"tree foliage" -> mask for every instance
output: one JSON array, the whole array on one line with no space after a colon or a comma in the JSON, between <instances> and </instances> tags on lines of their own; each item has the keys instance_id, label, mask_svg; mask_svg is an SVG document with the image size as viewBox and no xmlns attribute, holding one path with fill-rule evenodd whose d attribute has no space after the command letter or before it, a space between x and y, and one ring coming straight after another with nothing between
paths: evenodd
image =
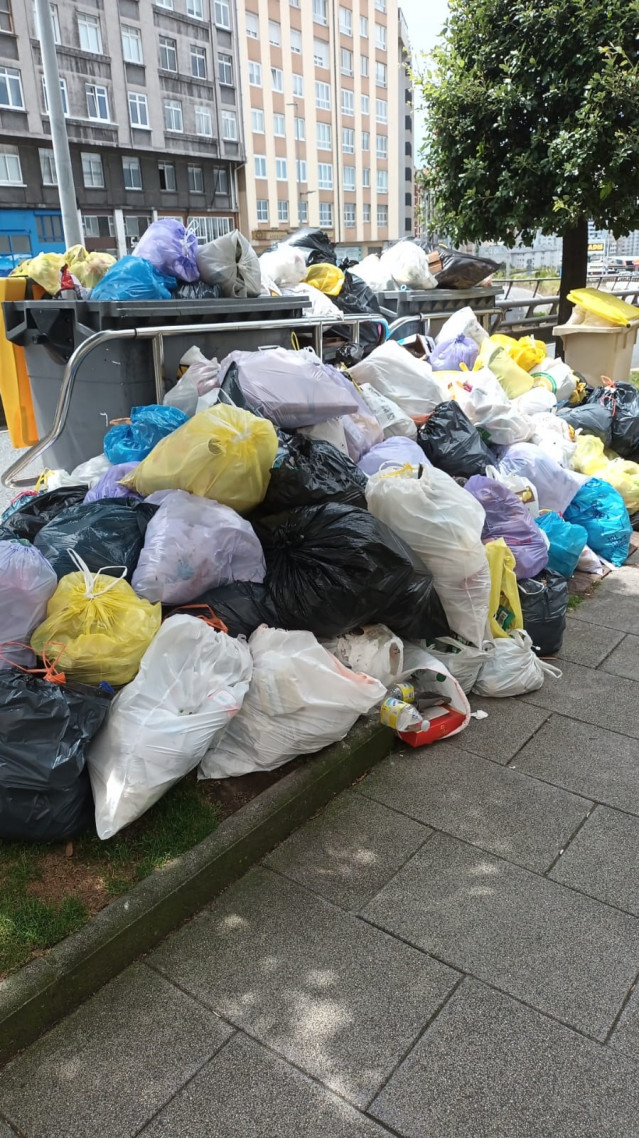
<instances>
[{"instance_id":1,"label":"tree foliage","mask_svg":"<svg viewBox=\"0 0 639 1138\"><path fill-rule=\"evenodd\" d=\"M512 246L517 235L528 244L537 232L567 234L585 226L585 218L621 237L639 226L639 0L452 0L441 46L432 53L428 71L414 79L425 110L427 140L423 151L424 183L433 207L435 227L458 241L496 240Z\"/></svg>"}]
</instances>

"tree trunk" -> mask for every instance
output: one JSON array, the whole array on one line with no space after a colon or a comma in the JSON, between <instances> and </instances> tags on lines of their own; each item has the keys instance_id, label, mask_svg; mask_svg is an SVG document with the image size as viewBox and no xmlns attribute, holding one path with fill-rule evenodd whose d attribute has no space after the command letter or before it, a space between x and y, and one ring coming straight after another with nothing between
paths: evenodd
<instances>
[{"instance_id":1,"label":"tree trunk","mask_svg":"<svg viewBox=\"0 0 639 1138\"><path fill-rule=\"evenodd\" d=\"M566 231L563 236L563 249L558 323L563 326L568 320L572 311L572 306L566 299L568 294L572 289L585 287L587 282L588 226L588 221L584 216L575 227Z\"/></svg>"}]
</instances>

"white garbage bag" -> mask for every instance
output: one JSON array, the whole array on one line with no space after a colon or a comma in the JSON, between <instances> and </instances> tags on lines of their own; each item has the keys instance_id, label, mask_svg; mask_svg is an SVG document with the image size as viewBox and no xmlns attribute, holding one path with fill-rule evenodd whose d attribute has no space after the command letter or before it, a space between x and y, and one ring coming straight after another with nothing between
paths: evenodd
<instances>
[{"instance_id":1,"label":"white garbage bag","mask_svg":"<svg viewBox=\"0 0 639 1138\"><path fill-rule=\"evenodd\" d=\"M273 281L276 285L286 288L300 284L306 275L307 271L306 261L300 249L288 244L280 244L273 250L263 253L259 260L262 279L263 283Z\"/></svg>"},{"instance_id":2,"label":"white garbage bag","mask_svg":"<svg viewBox=\"0 0 639 1138\"><path fill-rule=\"evenodd\" d=\"M530 438L534 428L531 419L516 409L509 399L499 381L488 367L475 371L462 372L458 381L454 383L452 390L455 399L472 423L478 428L482 428L482 435L490 445L507 445Z\"/></svg>"},{"instance_id":3,"label":"white garbage bag","mask_svg":"<svg viewBox=\"0 0 639 1138\"><path fill-rule=\"evenodd\" d=\"M334 321L343 321L343 313L333 302L329 296L310 284L303 282L302 283L290 286L282 286L281 295L294 295L307 297L310 301L310 308L304 309L304 315ZM304 272L308 271L305 263Z\"/></svg>"},{"instance_id":4,"label":"white garbage bag","mask_svg":"<svg viewBox=\"0 0 639 1138\"><path fill-rule=\"evenodd\" d=\"M167 619L143 656L138 675L114 698L104 727L88 749L87 760L94 798L98 836L105 840L141 816L173 786L199 763L212 743L240 710L252 673L252 657L244 638L232 638L194 617L179 614Z\"/></svg>"},{"instance_id":5,"label":"white garbage bag","mask_svg":"<svg viewBox=\"0 0 639 1138\"><path fill-rule=\"evenodd\" d=\"M24 545L18 541L7 540L0 542L0 663L0 671L13 664L23 667L34 667L35 655L28 647L33 632L45 619L48 602L57 588L57 575L45 557L33 545ZM52 646L53 656L60 651Z\"/></svg>"},{"instance_id":6,"label":"white garbage bag","mask_svg":"<svg viewBox=\"0 0 639 1138\"><path fill-rule=\"evenodd\" d=\"M391 275L382 267L380 257L375 254L371 254L355 265L350 268L351 274L360 278L376 293L383 291L396 289L396 285Z\"/></svg>"},{"instance_id":7,"label":"white garbage bag","mask_svg":"<svg viewBox=\"0 0 639 1138\"><path fill-rule=\"evenodd\" d=\"M534 380L536 387L544 386L555 395L558 402L569 399L576 389L577 378L570 367L561 358L545 357L540 364L531 369L530 373Z\"/></svg>"},{"instance_id":8,"label":"white garbage bag","mask_svg":"<svg viewBox=\"0 0 639 1138\"><path fill-rule=\"evenodd\" d=\"M430 649L425 650L419 642L404 642L404 671L401 679L407 679L419 673L420 686L427 686L432 691L449 698L449 708L464 715L463 722L450 732L448 737L458 734L468 726L471 712L469 702L459 681L439 659L431 653Z\"/></svg>"},{"instance_id":9,"label":"white garbage bag","mask_svg":"<svg viewBox=\"0 0 639 1138\"><path fill-rule=\"evenodd\" d=\"M222 360L220 378L222 383L232 363L237 367L237 382L249 405L282 429L293 429L321 423L338 416L358 412L357 400L342 384L335 381L323 363L312 349L292 350L277 347L256 351L233 351Z\"/></svg>"},{"instance_id":10,"label":"white garbage bag","mask_svg":"<svg viewBox=\"0 0 639 1138\"><path fill-rule=\"evenodd\" d=\"M369 383L363 383L359 389L360 393L382 428L384 439L394 436L400 436L411 439L417 439L417 428L415 423L398 404L381 394Z\"/></svg>"},{"instance_id":11,"label":"white garbage bag","mask_svg":"<svg viewBox=\"0 0 639 1138\"><path fill-rule=\"evenodd\" d=\"M557 404L557 399L555 394L545 387L533 387L533 388L512 400L512 406L524 415L533 416L553 411Z\"/></svg>"},{"instance_id":12,"label":"white garbage bag","mask_svg":"<svg viewBox=\"0 0 639 1138\"><path fill-rule=\"evenodd\" d=\"M358 385L369 384L382 395L398 404L403 411L410 416L430 413L440 403L449 399L449 394L446 386L425 362L417 359L395 341L388 341L375 349L362 361L350 369L352 378Z\"/></svg>"},{"instance_id":13,"label":"white garbage bag","mask_svg":"<svg viewBox=\"0 0 639 1138\"><path fill-rule=\"evenodd\" d=\"M333 641L323 642L323 646L354 672L362 672L388 686L395 682L403 671L403 644L401 639L394 635L390 629L383 625L366 626L359 632L351 632Z\"/></svg>"},{"instance_id":14,"label":"white garbage bag","mask_svg":"<svg viewBox=\"0 0 639 1138\"><path fill-rule=\"evenodd\" d=\"M498 464L500 474L514 474L529 479L537 490L540 509L554 511L563 515L570 503L585 481L587 477L565 469L552 457L535 444L526 442L512 445L505 450Z\"/></svg>"},{"instance_id":15,"label":"white garbage bag","mask_svg":"<svg viewBox=\"0 0 639 1138\"><path fill-rule=\"evenodd\" d=\"M443 325L435 339L436 345L452 340L461 335L472 338L480 347L482 342L488 338L488 333L481 325L472 309L468 306L454 312Z\"/></svg>"},{"instance_id":16,"label":"white garbage bag","mask_svg":"<svg viewBox=\"0 0 639 1138\"><path fill-rule=\"evenodd\" d=\"M386 688L382 683L364 674L352 672L321 646L313 634L306 631L287 631L260 626L251 636L249 644L253 658L253 677L241 711L220 741L215 742L201 762L198 774L199 778L218 778L241 775L257 770L271 770L299 755L312 753L345 737L359 716L365 714L386 696Z\"/></svg>"},{"instance_id":17,"label":"white garbage bag","mask_svg":"<svg viewBox=\"0 0 639 1138\"><path fill-rule=\"evenodd\" d=\"M437 287L437 282L435 278L430 272L427 254L419 245L409 241L399 241L383 253L380 259L380 274L391 276L397 285L417 290L429 290Z\"/></svg>"},{"instance_id":18,"label":"white garbage bag","mask_svg":"<svg viewBox=\"0 0 639 1138\"><path fill-rule=\"evenodd\" d=\"M467 694L471 692L480 674L487 657L493 649L493 640L486 640L482 645L477 647L467 644L452 637L442 637L432 643L418 642L420 646L439 662L445 665L450 674L458 681L463 690Z\"/></svg>"},{"instance_id":19,"label":"white garbage bag","mask_svg":"<svg viewBox=\"0 0 639 1138\"><path fill-rule=\"evenodd\" d=\"M220 365L216 358L209 359L194 345L181 359L181 364L187 362L188 366L173 388L166 393L163 399L163 404L179 408L190 418L205 406L209 406L218 398L216 393L214 400L202 398L213 392L218 392Z\"/></svg>"},{"instance_id":20,"label":"white garbage bag","mask_svg":"<svg viewBox=\"0 0 639 1138\"><path fill-rule=\"evenodd\" d=\"M431 572L436 590L444 608L451 630L475 646L483 644L487 625L491 585L490 570L481 537L485 519L484 508L448 475L434 466L426 465L418 478L418 470L381 472L369 478L365 491L369 510L374 516L394 530L417 554Z\"/></svg>"},{"instance_id":21,"label":"white garbage bag","mask_svg":"<svg viewBox=\"0 0 639 1138\"><path fill-rule=\"evenodd\" d=\"M112 465L105 455L101 454L82 463L75 467L71 474L74 484L87 484L90 489L94 487L103 475L110 469Z\"/></svg>"},{"instance_id":22,"label":"white garbage bag","mask_svg":"<svg viewBox=\"0 0 639 1138\"><path fill-rule=\"evenodd\" d=\"M344 420L345 416L340 418L334 418L313 426L298 428L297 433L316 440L319 439L330 443L343 454L348 456L348 446L345 431Z\"/></svg>"},{"instance_id":23,"label":"white garbage bag","mask_svg":"<svg viewBox=\"0 0 639 1138\"><path fill-rule=\"evenodd\" d=\"M478 679L473 689L474 693L480 696L495 698L517 696L542 688L546 675L558 680L562 675L561 671L537 657L532 648L532 641L528 633L522 630L514 630L508 637L495 639L493 651L487 656Z\"/></svg>"}]
</instances>

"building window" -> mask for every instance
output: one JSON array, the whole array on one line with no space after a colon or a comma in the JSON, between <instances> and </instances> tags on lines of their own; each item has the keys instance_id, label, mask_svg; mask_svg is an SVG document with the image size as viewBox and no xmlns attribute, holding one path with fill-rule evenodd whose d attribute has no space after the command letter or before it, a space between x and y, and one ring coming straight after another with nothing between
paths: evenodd
<instances>
[{"instance_id":1,"label":"building window","mask_svg":"<svg viewBox=\"0 0 639 1138\"><path fill-rule=\"evenodd\" d=\"M88 188L104 188L104 178L101 154L96 153L92 153L82 152L81 158L84 187Z\"/></svg>"},{"instance_id":2,"label":"building window","mask_svg":"<svg viewBox=\"0 0 639 1138\"><path fill-rule=\"evenodd\" d=\"M249 84L258 87L262 87L262 71L261 64L257 62L251 61L249 63Z\"/></svg>"},{"instance_id":3,"label":"building window","mask_svg":"<svg viewBox=\"0 0 639 1138\"><path fill-rule=\"evenodd\" d=\"M343 166L343 182L344 190L355 190L355 167L351 166Z\"/></svg>"},{"instance_id":4,"label":"building window","mask_svg":"<svg viewBox=\"0 0 639 1138\"><path fill-rule=\"evenodd\" d=\"M342 114L350 116L354 115L354 94L352 90L342 89L341 94L341 106Z\"/></svg>"},{"instance_id":5,"label":"building window","mask_svg":"<svg viewBox=\"0 0 639 1138\"><path fill-rule=\"evenodd\" d=\"M161 69L173 72L177 72L178 68L177 63L177 44L175 40L164 36L159 36L159 64Z\"/></svg>"},{"instance_id":6,"label":"building window","mask_svg":"<svg viewBox=\"0 0 639 1138\"><path fill-rule=\"evenodd\" d=\"M290 28L290 43L291 51L296 54L301 54L302 50L302 37L301 33L298 29Z\"/></svg>"},{"instance_id":7,"label":"building window","mask_svg":"<svg viewBox=\"0 0 639 1138\"><path fill-rule=\"evenodd\" d=\"M187 219L187 225L191 232L193 232L201 244L207 243L223 235L231 232L235 227L234 219L230 217L190 216Z\"/></svg>"},{"instance_id":8,"label":"building window","mask_svg":"<svg viewBox=\"0 0 639 1138\"><path fill-rule=\"evenodd\" d=\"M353 76L353 53L349 50L341 48L340 55L341 73L348 76Z\"/></svg>"},{"instance_id":9,"label":"building window","mask_svg":"<svg viewBox=\"0 0 639 1138\"><path fill-rule=\"evenodd\" d=\"M285 116L282 114L273 114L272 118L273 124L273 132L276 137L285 137Z\"/></svg>"},{"instance_id":10,"label":"building window","mask_svg":"<svg viewBox=\"0 0 639 1138\"><path fill-rule=\"evenodd\" d=\"M207 63L206 48L196 45L190 45L190 60L191 76L205 80L207 76ZM232 83L232 61L230 56L220 55L218 64L219 78L221 83ZM228 79L222 77L225 73L226 61L228 61Z\"/></svg>"},{"instance_id":11,"label":"building window","mask_svg":"<svg viewBox=\"0 0 639 1138\"><path fill-rule=\"evenodd\" d=\"M360 36L364 38L368 38L369 31L368 18L364 16L360 16Z\"/></svg>"},{"instance_id":12,"label":"building window","mask_svg":"<svg viewBox=\"0 0 639 1138\"><path fill-rule=\"evenodd\" d=\"M41 176L43 185L57 185L57 175L54 155L52 150L44 149L38 149L41 172Z\"/></svg>"},{"instance_id":13,"label":"building window","mask_svg":"<svg viewBox=\"0 0 639 1138\"><path fill-rule=\"evenodd\" d=\"M413 171L411 167L405 167L405 181L412 182L413 175Z\"/></svg>"},{"instance_id":14,"label":"building window","mask_svg":"<svg viewBox=\"0 0 639 1138\"><path fill-rule=\"evenodd\" d=\"M354 154L354 145L355 133L353 129L349 128L344 128L342 131L342 149L344 153L350 154Z\"/></svg>"},{"instance_id":15,"label":"building window","mask_svg":"<svg viewBox=\"0 0 639 1138\"><path fill-rule=\"evenodd\" d=\"M275 67L271 67L272 90L276 92L283 92L283 70Z\"/></svg>"},{"instance_id":16,"label":"building window","mask_svg":"<svg viewBox=\"0 0 639 1138\"><path fill-rule=\"evenodd\" d=\"M172 11L173 9L173 0L154 0L157 6L165 8Z\"/></svg>"},{"instance_id":17,"label":"building window","mask_svg":"<svg viewBox=\"0 0 639 1138\"><path fill-rule=\"evenodd\" d=\"M376 62L376 85L383 88L387 88L387 67L384 63Z\"/></svg>"},{"instance_id":18,"label":"building window","mask_svg":"<svg viewBox=\"0 0 639 1138\"><path fill-rule=\"evenodd\" d=\"M96 120L109 121L108 91L106 87L90 84L85 85L86 94L87 112L89 119Z\"/></svg>"},{"instance_id":19,"label":"building window","mask_svg":"<svg viewBox=\"0 0 639 1138\"><path fill-rule=\"evenodd\" d=\"M124 61L134 63L141 64L143 60L141 33L140 29L122 24L121 31L122 48Z\"/></svg>"},{"instance_id":20,"label":"building window","mask_svg":"<svg viewBox=\"0 0 639 1138\"><path fill-rule=\"evenodd\" d=\"M364 223L370 223L371 219L371 205L368 203L363 203L363 211L362 218Z\"/></svg>"},{"instance_id":21,"label":"building window","mask_svg":"<svg viewBox=\"0 0 639 1138\"><path fill-rule=\"evenodd\" d=\"M35 214L38 242L45 243L60 242L64 240L61 216L57 214ZM14 253L22 250L18 248L17 239L25 242L29 245L24 251L31 252L30 247L29 238L25 236L20 238L12 237L11 241Z\"/></svg>"},{"instance_id":22,"label":"building window","mask_svg":"<svg viewBox=\"0 0 639 1138\"><path fill-rule=\"evenodd\" d=\"M214 21L216 26L225 29L231 29L230 8L229 3L225 0L215 0L214 9Z\"/></svg>"},{"instance_id":23,"label":"building window","mask_svg":"<svg viewBox=\"0 0 639 1138\"><path fill-rule=\"evenodd\" d=\"M297 180L298 183L307 183L307 164L306 160L297 160L296 164Z\"/></svg>"},{"instance_id":24,"label":"building window","mask_svg":"<svg viewBox=\"0 0 639 1138\"><path fill-rule=\"evenodd\" d=\"M387 123L387 100L377 99L376 102L376 121L380 123Z\"/></svg>"},{"instance_id":25,"label":"building window","mask_svg":"<svg viewBox=\"0 0 639 1138\"><path fill-rule=\"evenodd\" d=\"M386 227L388 223L388 206L384 204L385 205L377 205L377 225L380 227Z\"/></svg>"},{"instance_id":26,"label":"building window","mask_svg":"<svg viewBox=\"0 0 639 1138\"><path fill-rule=\"evenodd\" d=\"M226 141L237 142L238 136L237 118L235 112L222 111L222 138Z\"/></svg>"},{"instance_id":27,"label":"building window","mask_svg":"<svg viewBox=\"0 0 639 1138\"><path fill-rule=\"evenodd\" d=\"M219 167L215 169L215 178L214 185L216 194L220 194L228 196L229 192L229 185L228 172L225 167Z\"/></svg>"},{"instance_id":28,"label":"building window","mask_svg":"<svg viewBox=\"0 0 639 1138\"><path fill-rule=\"evenodd\" d=\"M370 133L367 131L363 131L361 137L361 147L362 151L370 151Z\"/></svg>"},{"instance_id":29,"label":"building window","mask_svg":"<svg viewBox=\"0 0 639 1138\"><path fill-rule=\"evenodd\" d=\"M405 230L409 233L412 229L412 221L410 217L405 218Z\"/></svg>"},{"instance_id":30,"label":"building window","mask_svg":"<svg viewBox=\"0 0 639 1138\"><path fill-rule=\"evenodd\" d=\"M279 22L274 20L269 20L268 25L269 43L274 46L281 46L281 26Z\"/></svg>"},{"instance_id":31,"label":"building window","mask_svg":"<svg viewBox=\"0 0 639 1138\"><path fill-rule=\"evenodd\" d=\"M180 102L176 100L166 100L164 106L165 130L173 132L183 132L183 123L182 106Z\"/></svg>"},{"instance_id":32,"label":"building window","mask_svg":"<svg viewBox=\"0 0 639 1138\"><path fill-rule=\"evenodd\" d=\"M23 184L22 174L18 150L17 147L9 146L5 146L0 149L0 184L5 185L19 185Z\"/></svg>"},{"instance_id":33,"label":"building window","mask_svg":"<svg viewBox=\"0 0 639 1138\"><path fill-rule=\"evenodd\" d=\"M377 157L382 158L387 158L387 136L377 135L376 138L376 153Z\"/></svg>"},{"instance_id":34,"label":"building window","mask_svg":"<svg viewBox=\"0 0 639 1138\"><path fill-rule=\"evenodd\" d=\"M308 221L308 203L300 201L298 204L298 224L306 224Z\"/></svg>"},{"instance_id":35,"label":"building window","mask_svg":"<svg viewBox=\"0 0 639 1138\"><path fill-rule=\"evenodd\" d=\"M379 50L385 51L387 46L386 29L385 25L380 25L376 23L375 26L375 47Z\"/></svg>"},{"instance_id":36,"label":"building window","mask_svg":"<svg viewBox=\"0 0 639 1138\"><path fill-rule=\"evenodd\" d=\"M299 97L303 97L304 93L304 89L303 76L293 73L292 78L292 83L293 95Z\"/></svg>"},{"instance_id":37,"label":"building window","mask_svg":"<svg viewBox=\"0 0 639 1138\"><path fill-rule=\"evenodd\" d=\"M64 116L68 116L68 101L66 81L65 79L60 79L60 90ZM44 76L42 78L43 104L45 113L48 113L48 100L46 88L46 82ZM1 91L1 78L0 80L0 93Z\"/></svg>"},{"instance_id":38,"label":"building window","mask_svg":"<svg viewBox=\"0 0 639 1138\"><path fill-rule=\"evenodd\" d=\"M0 67L0 106L19 109L23 109L24 105L21 78L20 73L17 69L4 67Z\"/></svg>"},{"instance_id":39,"label":"building window","mask_svg":"<svg viewBox=\"0 0 639 1138\"><path fill-rule=\"evenodd\" d=\"M267 178L267 170L266 157L262 155L254 155L254 174L256 178Z\"/></svg>"},{"instance_id":40,"label":"building window","mask_svg":"<svg viewBox=\"0 0 639 1138\"><path fill-rule=\"evenodd\" d=\"M329 123L317 122L317 144L318 150L332 150L332 139L331 126Z\"/></svg>"},{"instance_id":41,"label":"building window","mask_svg":"<svg viewBox=\"0 0 639 1138\"><path fill-rule=\"evenodd\" d=\"M202 167L188 164L187 168L188 186L190 192L199 193L204 193L204 184Z\"/></svg>"},{"instance_id":42,"label":"building window","mask_svg":"<svg viewBox=\"0 0 639 1138\"><path fill-rule=\"evenodd\" d=\"M265 134L264 125L264 112L260 109L253 108L251 111L251 121L253 133L261 134Z\"/></svg>"},{"instance_id":43,"label":"building window","mask_svg":"<svg viewBox=\"0 0 639 1138\"><path fill-rule=\"evenodd\" d=\"M81 50L92 53L102 54L102 39L99 18L85 13L78 13L77 18L79 37L79 41Z\"/></svg>"},{"instance_id":44,"label":"building window","mask_svg":"<svg viewBox=\"0 0 639 1138\"><path fill-rule=\"evenodd\" d=\"M300 0L289 0L289 6L294 7L299 9L301 6Z\"/></svg>"},{"instance_id":45,"label":"building window","mask_svg":"<svg viewBox=\"0 0 639 1138\"><path fill-rule=\"evenodd\" d=\"M166 191L175 191L177 187L175 165L172 163L159 163L158 167L159 175L160 189Z\"/></svg>"},{"instance_id":46,"label":"building window","mask_svg":"<svg viewBox=\"0 0 639 1138\"><path fill-rule=\"evenodd\" d=\"M407 192L406 194L405 192L405 206L407 207L411 207L413 203L413 197L412 193Z\"/></svg>"},{"instance_id":47,"label":"building window","mask_svg":"<svg viewBox=\"0 0 639 1138\"><path fill-rule=\"evenodd\" d=\"M84 235L87 237L96 238L108 236L114 236L114 223L112 215L82 215L82 223Z\"/></svg>"},{"instance_id":48,"label":"building window","mask_svg":"<svg viewBox=\"0 0 639 1138\"><path fill-rule=\"evenodd\" d=\"M278 200L278 223L287 223L289 220L289 204L288 200Z\"/></svg>"},{"instance_id":49,"label":"building window","mask_svg":"<svg viewBox=\"0 0 639 1138\"><path fill-rule=\"evenodd\" d=\"M147 96L144 94L129 92L128 97L129 112L131 125L137 127L149 128L149 124Z\"/></svg>"},{"instance_id":50,"label":"building window","mask_svg":"<svg viewBox=\"0 0 639 1138\"><path fill-rule=\"evenodd\" d=\"M313 22L326 26L328 22L327 15L327 0L313 0Z\"/></svg>"},{"instance_id":51,"label":"building window","mask_svg":"<svg viewBox=\"0 0 639 1138\"><path fill-rule=\"evenodd\" d=\"M201 20L204 20L203 0L187 0L187 14L193 18Z\"/></svg>"},{"instance_id":52,"label":"building window","mask_svg":"<svg viewBox=\"0 0 639 1138\"><path fill-rule=\"evenodd\" d=\"M361 111L362 115L368 115L370 106L369 100L369 96L362 94L361 97Z\"/></svg>"},{"instance_id":53,"label":"building window","mask_svg":"<svg viewBox=\"0 0 639 1138\"><path fill-rule=\"evenodd\" d=\"M370 174L371 174L370 168L363 167L362 172L362 184L363 188L370 188L371 182Z\"/></svg>"},{"instance_id":54,"label":"building window","mask_svg":"<svg viewBox=\"0 0 639 1138\"><path fill-rule=\"evenodd\" d=\"M412 145L410 142L406 142L405 145L405 156L408 157L412 157Z\"/></svg>"},{"instance_id":55,"label":"building window","mask_svg":"<svg viewBox=\"0 0 639 1138\"><path fill-rule=\"evenodd\" d=\"M340 6L339 11L339 29L342 34L352 36L352 12L350 9Z\"/></svg>"},{"instance_id":56,"label":"building window","mask_svg":"<svg viewBox=\"0 0 639 1138\"><path fill-rule=\"evenodd\" d=\"M388 174L387 170L383 170L377 169L377 189L378 193L388 193Z\"/></svg>"},{"instance_id":57,"label":"building window","mask_svg":"<svg viewBox=\"0 0 639 1138\"><path fill-rule=\"evenodd\" d=\"M195 133L200 136L207 137L212 137L213 133L212 115L210 109L206 106L199 106L194 107L195 121Z\"/></svg>"},{"instance_id":58,"label":"building window","mask_svg":"<svg viewBox=\"0 0 639 1138\"><path fill-rule=\"evenodd\" d=\"M247 37L259 39L259 18L257 14L252 12L247 11L245 15Z\"/></svg>"},{"instance_id":59,"label":"building window","mask_svg":"<svg viewBox=\"0 0 639 1138\"><path fill-rule=\"evenodd\" d=\"M333 168L332 164L318 163L318 187L321 189L333 189Z\"/></svg>"},{"instance_id":60,"label":"building window","mask_svg":"<svg viewBox=\"0 0 639 1138\"><path fill-rule=\"evenodd\" d=\"M386 0L375 0L375 9L381 12L385 13L387 10Z\"/></svg>"},{"instance_id":61,"label":"building window","mask_svg":"<svg viewBox=\"0 0 639 1138\"><path fill-rule=\"evenodd\" d=\"M268 201L267 199L258 199L256 204L257 208L257 222L268 223L269 218Z\"/></svg>"},{"instance_id":62,"label":"building window","mask_svg":"<svg viewBox=\"0 0 639 1138\"><path fill-rule=\"evenodd\" d=\"M313 52L314 64L318 67L325 69L329 69L329 47L328 42L315 37L313 41Z\"/></svg>"},{"instance_id":63,"label":"building window","mask_svg":"<svg viewBox=\"0 0 639 1138\"><path fill-rule=\"evenodd\" d=\"M368 77L369 73L369 57L363 54L360 61L361 65L361 77Z\"/></svg>"},{"instance_id":64,"label":"building window","mask_svg":"<svg viewBox=\"0 0 639 1138\"><path fill-rule=\"evenodd\" d=\"M305 141L305 119L302 117L294 117L294 137L296 141Z\"/></svg>"},{"instance_id":65,"label":"building window","mask_svg":"<svg viewBox=\"0 0 639 1138\"><path fill-rule=\"evenodd\" d=\"M319 82L315 82L316 106L317 109L321 109L330 110L330 88L329 84Z\"/></svg>"},{"instance_id":66,"label":"building window","mask_svg":"<svg viewBox=\"0 0 639 1138\"><path fill-rule=\"evenodd\" d=\"M11 9L11 0L0 0L0 31L13 31ZM50 3L50 10L55 44L61 45L61 38L58 10L56 4ZM40 40L40 35L38 11L34 4L34 20L36 37Z\"/></svg>"},{"instance_id":67,"label":"building window","mask_svg":"<svg viewBox=\"0 0 639 1138\"><path fill-rule=\"evenodd\" d=\"M135 157L133 158L123 158L122 163L125 189L130 190L142 190L142 178L139 158Z\"/></svg>"},{"instance_id":68,"label":"building window","mask_svg":"<svg viewBox=\"0 0 639 1138\"><path fill-rule=\"evenodd\" d=\"M276 177L278 181L285 181L288 179L287 166L287 159L283 158L276 158Z\"/></svg>"},{"instance_id":69,"label":"building window","mask_svg":"<svg viewBox=\"0 0 639 1138\"><path fill-rule=\"evenodd\" d=\"M0 0L0 31L9 33L13 32L13 25L11 7L11 0ZM59 38L55 42L59 43Z\"/></svg>"},{"instance_id":70,"label":"building window","mask_svg":"<svg viewBox=\"0 0 639 1138\"><path fill-rule=\"evenodd\" d=\"M405 127L406 131L412 131L412 118L410 115L406 115L405 118Z\"/></svg>"},{"instance_id":71,"label":"building window","mask_svg":"<svg viewBox=\"0 0 639 1138\"><path fill-rule=\"evenodd\" d=\"M319 218L320 226L331 228L333 224L333 206L331 202L319 202Z\"/></svg>"},{"instance_id":72,"label":"building window","mask_svg":"<svg viewBox=\"0 0 639 1138\"><path fill-rule=\"evenodd\" d=\"M354 227L356 223L356 208L354 203L346 203L344 206L344 223L346 227Z\"/></svg>"}]
</instances>

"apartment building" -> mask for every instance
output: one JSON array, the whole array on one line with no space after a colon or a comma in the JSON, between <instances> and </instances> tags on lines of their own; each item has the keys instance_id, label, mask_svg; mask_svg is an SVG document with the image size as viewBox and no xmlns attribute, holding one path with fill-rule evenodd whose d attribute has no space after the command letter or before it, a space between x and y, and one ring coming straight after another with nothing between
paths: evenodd
<instances>
[{"instance_id":1,"label":"apartment building","mask_svg":"<svg viewBox=\"0 0 639 1138\"><path fill-rule=\"evenodd\" d=\"M399 210L397 222L399 237L415 235L415 213L413 109L414 103L413 89L410 70L412 61L408 28L404 15L400 9L398 19L398 65L399 87L398 126L399 131L398 148L398 160Z\"/></svg>"},{"instance_id":2,"label":"apartment building","mask_svg":"<svg viewBox=\"0 0 639 1138\"><path fill-rule=\"evenodd\" d=\"M397 0L237 0L238 37L241 44L241 83L247 158L239 180L242 229L259 250L301 225L322 226L343 253L358 257L382 249L385 243L412 232L412 205L405 206L405 181L407 136L412 134L412 105L406 101L405 76L398 62L400 32Z\"/></svg>"},{"instance_id":3,"label":"apartment building","mask_svg":"<svg viewBox=\"0 0 639 1138\"><path fill-rule=\"evenodd\" d=\"M191 224L202 242L234 228L238 222L237 169L245 158L238 87L239 67L234 0L56 0L51 5L63 103L66 116L78 202L88 248L108 250L121 255L130 250L151 220L158 216L175 216ZM0 258L64 248L36 15L31 0L0 0Z\"/></svg>"}]
</instances>

